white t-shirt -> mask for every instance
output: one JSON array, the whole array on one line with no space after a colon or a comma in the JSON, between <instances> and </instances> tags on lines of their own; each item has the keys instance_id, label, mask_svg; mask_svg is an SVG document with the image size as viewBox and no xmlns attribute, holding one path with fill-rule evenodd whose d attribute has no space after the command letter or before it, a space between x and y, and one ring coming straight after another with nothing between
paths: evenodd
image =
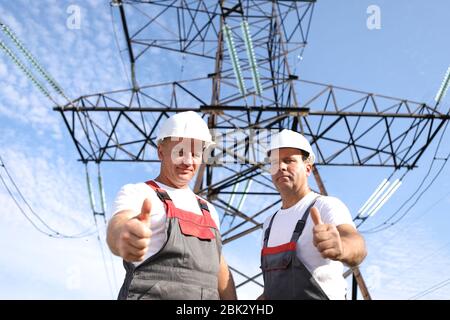
<instances>
[{"instance_id":1,"label":"white t-shirt","mask_svg":"<svg viewBox=\"0 0 450 320\"><path fill-rule=\"evenodd\" d=\"M302 233L297 243L297 256L308 269L330 299L337 300L345 299L346 291L346 282L343 276L343 265L341 262L323 258L313 243L313 223L309 217L308 218ZM318 194L310 192L295 205L287 209L280 209L276 215L273 222L268 242L269 247L276 246L290 242L297 221L301 219L304 213ZM347 224L354 226L350 212L344 203L337 198L328 196L320 196L314 205L320 213L323 223L336 225ZM264 234L273 215L271 215L266 220L263 226L262 243L264 240Z\"/></svg>"},{"instance_id":2,"label":"white t-shirt","mask_svg":"<svg viewBox=\"0 0 450 320\"><path fill-rule=\"evenodd\" d=\"M112 210L113 215L124 210L131 210L139 214L141 210L144 199L149 198L152 206L150 216L150 228L152 232L148 250L146 254L145 259L149 258L160 250L164 244L167 236L165 228L166 218L166 211L163 203L152 188L145 183L139 183L135 184L128 184L122 187L118 193L115 199ZM196 197L194 193L190 188L182 189L176 189L156 181L157 185L166 191L174 203L175 207L201 215L202 213ZM213 205L207 202L211 216L218 229L220 225L218 215ZM138 265L143 262L136 262L135 265Z\"/></svg>"}]
</instances>

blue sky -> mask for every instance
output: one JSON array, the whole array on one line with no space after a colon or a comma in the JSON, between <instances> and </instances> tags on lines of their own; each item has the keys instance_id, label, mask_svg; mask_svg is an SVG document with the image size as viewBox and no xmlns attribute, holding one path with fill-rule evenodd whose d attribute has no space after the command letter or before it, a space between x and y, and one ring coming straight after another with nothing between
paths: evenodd
<instances>
[{"instance_id":1,"label":"blue sky","mask_svg":"<svg viewBox=\"0 0 450 320\"><path fill-rule=\"evenodd\" d=\"M301 61L296 62L300 78L344 87L422 102L431 104L450 61L447 26L450 4L443 0L427 4L417 0L379 1L342 1L322 0L316 4L308 45ZM39 92L2 52L0 58L0 154L12 176L33 208L54 228L68 234L89 229L93 224L85 182L83 165L77 161L78 155L59 114L52 110L52 103ZM0 15L2 22L8 24L64 89L71 99L81 95L129 87L114 38L108 1L0 1ZM1 222L0 227L0 241L3 251L0 260L0 299L113 299L123 276L120 260L113 257L115 280L108 282L96 237L78 240L49 238L37 232L25 219L11 200L4 187L0 185ZM361 269L374 299L408 299L449 278L450 248L448 209L450 203L449 170L447 165L434 183L401 222L386 231L365 235L369 254ZM378 185L392 171L385 169L319 167L321 174L329 193L342 199L354 214ZM418 163L419 167L408 174L402 186L378 213L363 225L362 231L381 223L408 198L426 176L436 146L437 138ZM120 186L126 183L142 181L155 176L157 165L110 163L102 165L106 197L109 207ZM259 272L258 232L225 246L225 254L230 265L251 274ZM138 77L147 83L160 83L181 75L179 57L171 70L163 70L162 65L176 59L172 55L155 52L156 59L147 60ZM381 29L368 30L366 8L376 4L381 10ZM80 29L69 29L66 24L70 4L81 8ZM450 292L450 286L444 286L418 298L429 299L447 299ZM259 295L260 289L252 284L238 290L239 297L252 299ZM448 154L447 132L438 153L442 158ZM448 96L440 107L447 112L450 102ZM429 176L434 176L442 162L436 162ZM253 211L252 204L245 203L242 211ZM107 255L108 273L112 278L113 272ZM117 12L113 12L119 33Z\"/></svg>"}]
</instances>

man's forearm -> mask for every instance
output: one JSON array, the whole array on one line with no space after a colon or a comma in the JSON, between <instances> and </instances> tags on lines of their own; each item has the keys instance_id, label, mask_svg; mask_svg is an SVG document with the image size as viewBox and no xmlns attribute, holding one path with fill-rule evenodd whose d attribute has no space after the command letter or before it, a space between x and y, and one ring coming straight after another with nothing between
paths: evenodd
<instances>
[{"instance_id":1,"label":"man's forearm","mask_svg":"<svg viewBox=\"0 0 450 320\"><path fill-rule=\"evenodd\" d=\"M349 235L341 236L342 243L343 249L343 256L339 260L349 266L352 267L359 265L363 261L367 254L364 239L358 234L351 234Z\"/></svg>"},{"instance_id":2,"label":"man's forearm","mask_svg":"<svg viewBox=\"0 0 450 320\"><path fill-rule=\"evenodd\" d=\"M231 273L222 255L220 263L220 269L218 277L218 287L219 295L221 300L237 300L237 298L235 286L233 278Z\"/></svg>"},{"instance_id":3,"label":"man's forearm","mask_svg":"<svg viewBox=\"0 0 450 320\"><path fill-rule=\"evenodd\" d=\"M236 290L235 288L235 284L232 276L230 272L229 274L228 281L226 281L226 284L222 286L222 288L219 287L219 295L221 300L237 300Z\"/></svg>"}]
</instances>

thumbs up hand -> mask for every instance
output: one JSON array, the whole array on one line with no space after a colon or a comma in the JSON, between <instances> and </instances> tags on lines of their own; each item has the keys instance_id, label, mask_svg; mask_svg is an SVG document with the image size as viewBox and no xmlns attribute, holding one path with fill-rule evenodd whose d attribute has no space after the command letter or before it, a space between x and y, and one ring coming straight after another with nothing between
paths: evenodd
<instances>
[{"instance_id":1,"label":"thumbs up hand","mask_svg":"<svg viewBox=\"0 0 450 320\"><path fill-rule=\"evenodd\" d=\"M336 260L340 260L343 255L343 247L341 238L338 230L335 225L329 224L324 224L321 219L320 213L317 208L313 207L310 211L311 218L314 224L313 231L313 243L320 253L323 258L327 259Z\"/></svg>"},{"instance_id":2,"label":"thumbs up hand","mask_svg":"<svg viewBox=\"0 0 450 320\"><path fill-rule=\"evenodd\" d=\"M120 234L118 247L120 256L125 260L129 262L143 261L147 252L151 236L151 231L150 227L151 223L150 217L151 209L151 203L149 199L144 199L141 210L139 214L125 222Z\"/></svg>"},{"instance_id":3,"label":"thumbs up hand","mask_svg":"<svg viewBox=\"0 0 450 320\"><path fill-rule=\"evenodd\" d=\"M146 198L143 203L141 210L141 212L136 218L145 224L149 227L150 227L150 220L151 204L150 200L147 198Z\"/></svg>"}]
</instances>

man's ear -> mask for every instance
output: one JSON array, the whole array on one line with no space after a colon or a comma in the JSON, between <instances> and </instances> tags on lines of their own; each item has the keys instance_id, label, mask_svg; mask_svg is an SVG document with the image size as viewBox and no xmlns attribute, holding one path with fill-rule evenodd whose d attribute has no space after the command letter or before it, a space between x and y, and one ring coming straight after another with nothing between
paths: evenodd
<instances>
[{"instance_id":1,"label":"man's ear","mask_svg":"<svg viewBox=\"0 0 450 320\"><path fill-rule=\"evenodd\" d=\"M313 166L312 164L308 162L309 163L305 163L305 167L307 176L309 177L311 175L312 171L312 166Z\"/></svg>"},{"instance_id":2,"label":"man's ear","mask_svg":"<svg viewBox=\"0 0 450 320\"><path fill-rule=\"evenodd\" d=\"M158 143L157 149L158 157L161 162L162 160L163 152L162 150L163 146L162 148L162 143L160 143L159 145Z\"/></svg>"}]
</instances>

